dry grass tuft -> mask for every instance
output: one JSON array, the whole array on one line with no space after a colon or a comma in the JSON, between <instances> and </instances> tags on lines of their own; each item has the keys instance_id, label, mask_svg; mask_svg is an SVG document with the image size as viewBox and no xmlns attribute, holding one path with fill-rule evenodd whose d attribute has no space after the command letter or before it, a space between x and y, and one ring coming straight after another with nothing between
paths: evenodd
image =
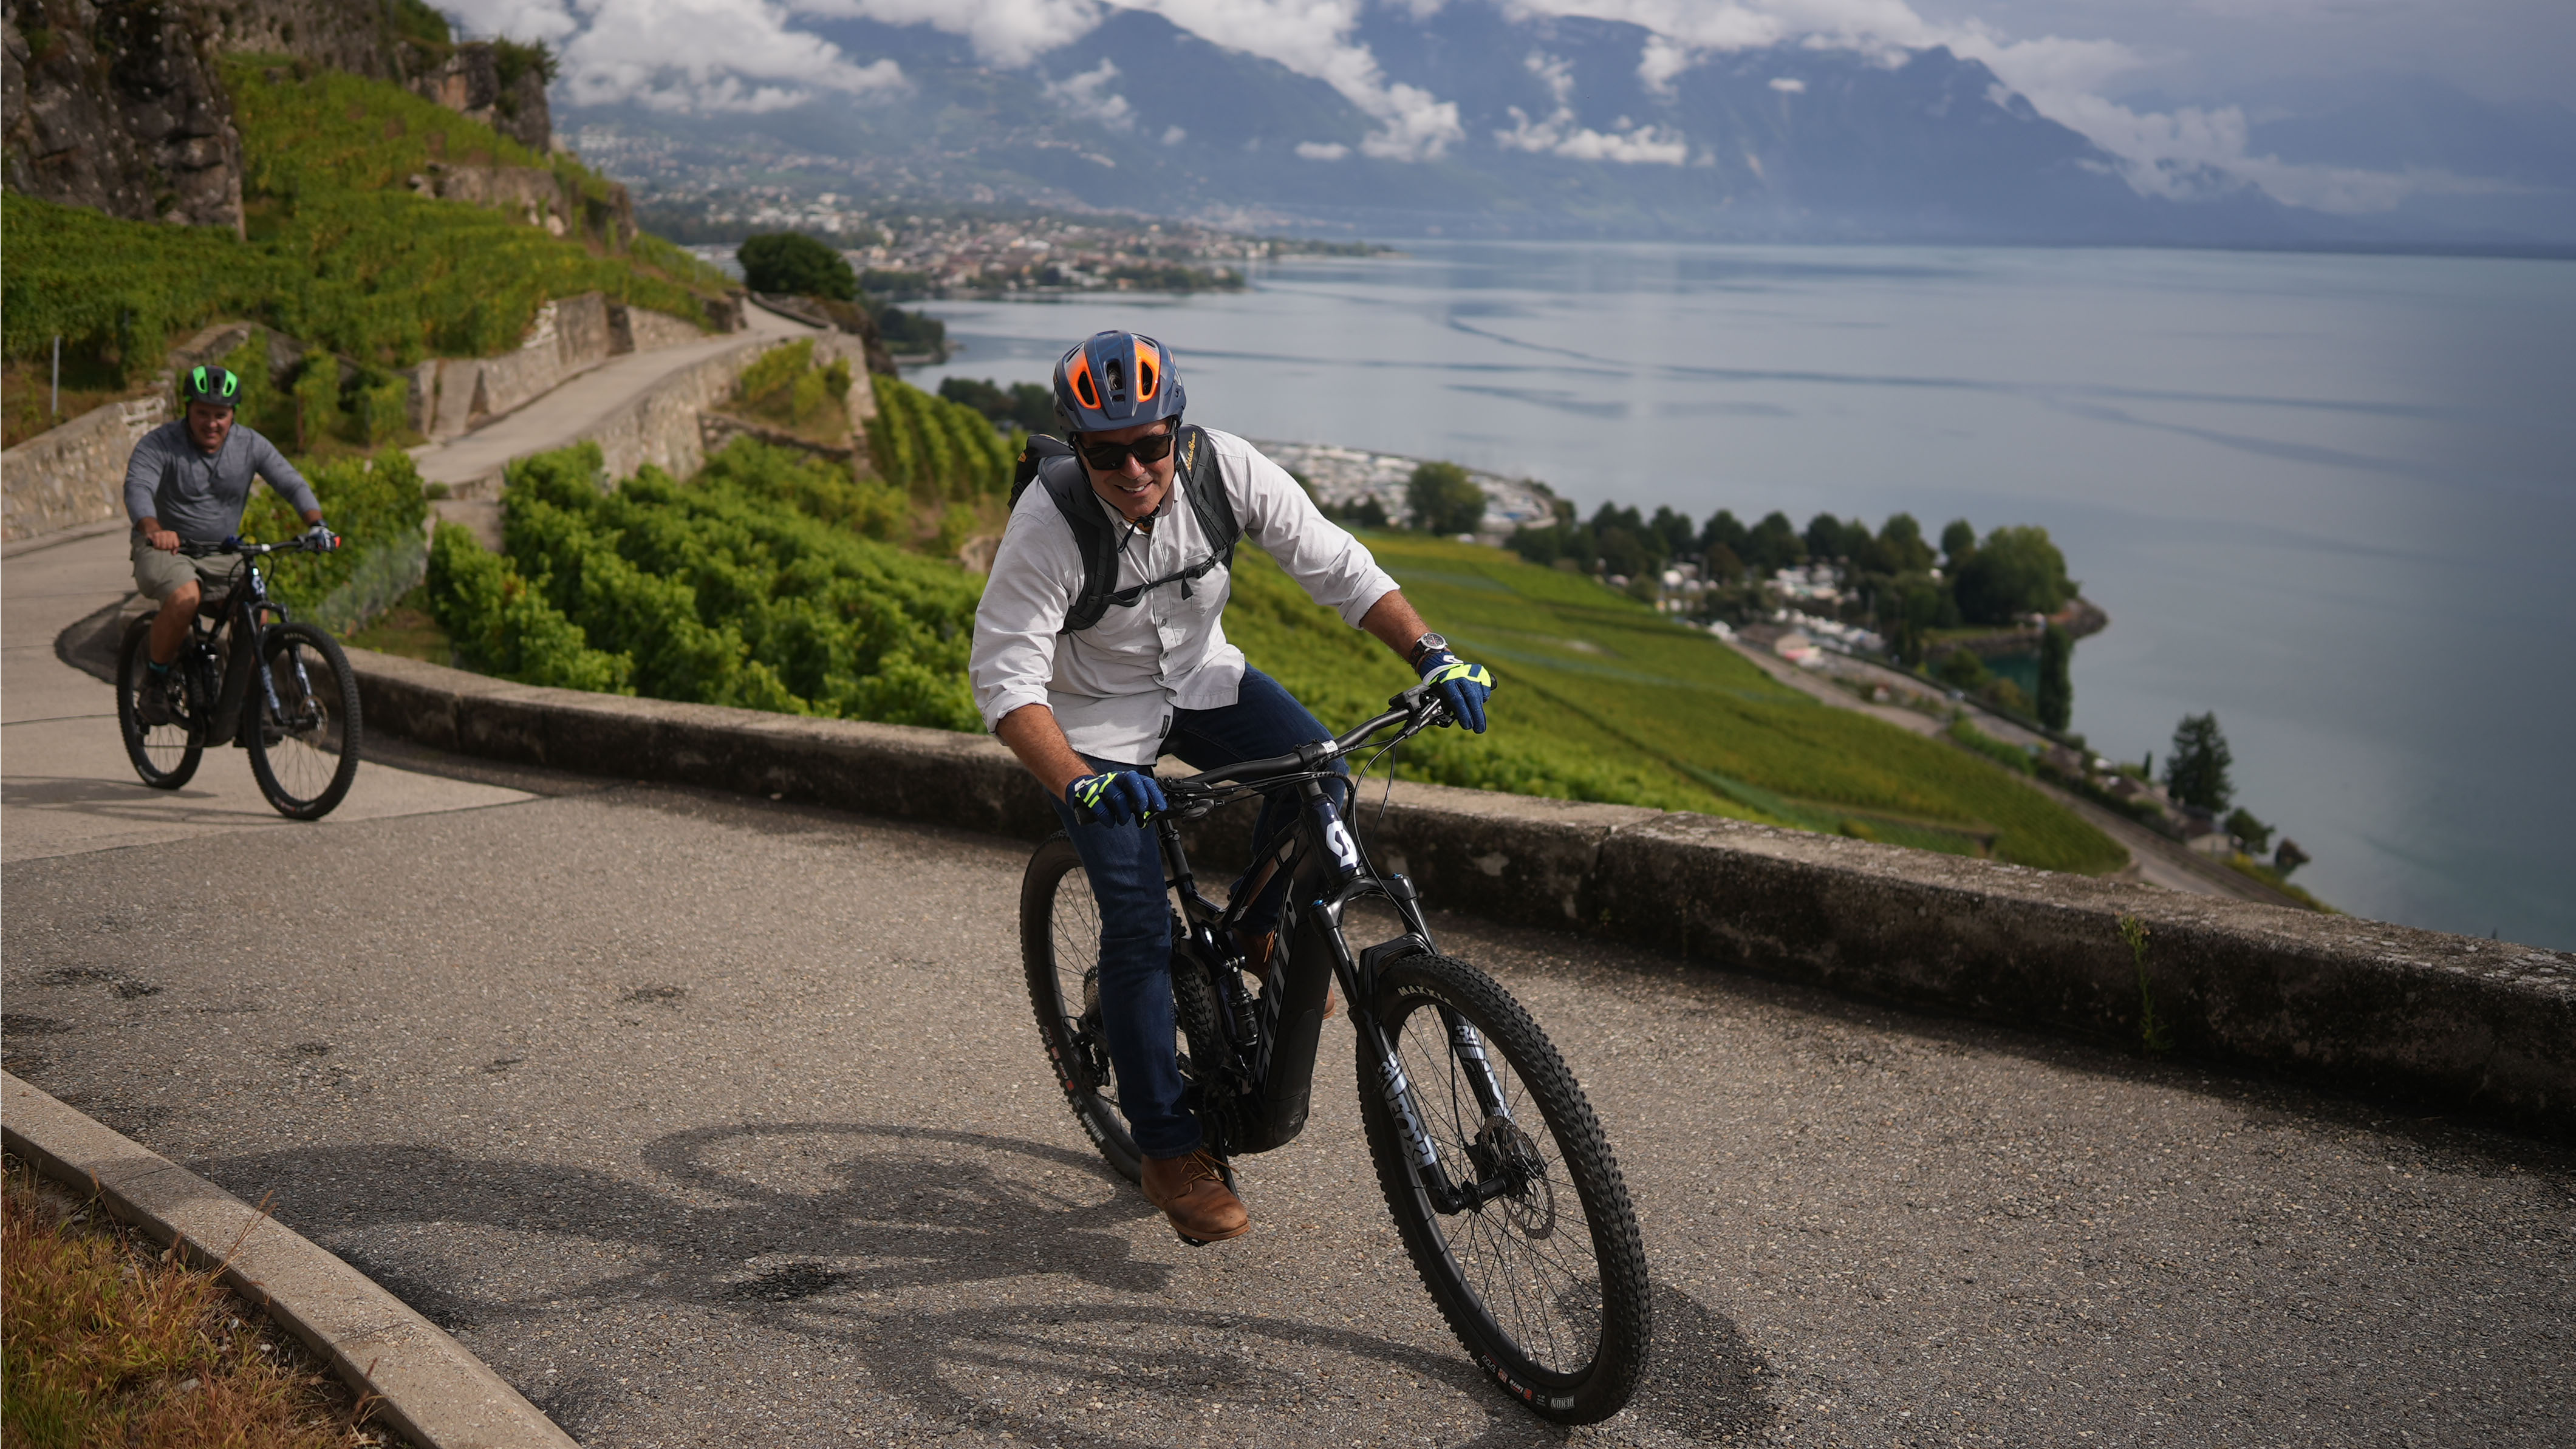
<instances>
[{"instance_id":1,"label":"dry grass tuft","mask_svg":"<svg viewBox=\"0 0 2576 1449\"><path fill-rule=\"evenodd\" d=\"M364 1412L337 1382L314 1369L304 1352L226 1290L211 1272L190 1267L11 1160L0 1188L0 1357L5 1359L0 1415L9 1449L109 1445L149 1449L338 1449L398 1442L359 1423Z\"/></svg>"}]
</instances>

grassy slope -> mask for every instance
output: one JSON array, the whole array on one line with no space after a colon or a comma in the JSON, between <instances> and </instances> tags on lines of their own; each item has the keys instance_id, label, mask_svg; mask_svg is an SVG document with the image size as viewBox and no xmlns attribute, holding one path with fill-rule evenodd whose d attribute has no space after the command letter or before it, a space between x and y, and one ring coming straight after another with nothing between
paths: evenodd
<instances>
[{"instance_id":1,"label":"grassy slope","mask_svg":"<svg viewBox=\"0 0 2576 1449\"><path fill-rule=\"evenodd\" d=\"M693 291L717 280L678 249L647 239L622 256L578 236L554 237L502 212L413 196L407 182L435 159L477 164L550 165L487 128L394 86L329 71L297 79L291 66L230 56L225 67L244 143L249 241L211 230L132 222L10 194L0 212L5 228L5 352L12 359L32 359L63 335L67 384L122 382L150 370L166 343L221 317L250 317L366 364L400 366L428 355L485 355L515 347L542 301L593 290L686 318L702 315ZM565 160L551 164L586 196L605 197L607 183Z\"/></svg>"},{"instance_id":2,"label":"grassy slope","mask_svg":"<svg viewBox=\"0 0 2576 1449\"><path fill-rule=\"evenodd\" d=\"M1429 620L1499 676L1494 733L1475 744L1445 732L1407 772L1422 778L1530 793L1707 811L2063 870L2104 873L2125 863L2125 853L2096 830L1987 761L1781 687L1721 643L1578 577L1529 565L1499 550L1379 533L1368 542ZM1348 723L1411 680L1386 652L1313 605L1265 559L1245 551L1227 630L1255 662L1309 701L1327 722Z\"/></svg>"}]
</instances>

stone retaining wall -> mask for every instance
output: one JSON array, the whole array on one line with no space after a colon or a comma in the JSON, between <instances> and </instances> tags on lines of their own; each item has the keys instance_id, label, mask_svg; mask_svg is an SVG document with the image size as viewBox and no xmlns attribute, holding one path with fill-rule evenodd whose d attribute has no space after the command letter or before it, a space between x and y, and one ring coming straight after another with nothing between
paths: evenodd
<instances>
[{"instance_id":1,"label":"stone retaining wall","mask_svg":"<svg viewBox=\"0 0 2576 1449\"><path fill-rule=\"evenodd\" d=\"M2122 1050L2138 1050L2148 1003L2173 1051L2349 1090L2500 1118L2555 1136L2576 1132L2576 955L1696 816L1398 783L1381 823L1373 805L1362 821L1384 864L1414 876L1430 902L1512 924L1575 932L1894 1004L2079 1035ZM1003 747L983 736L543 689L353 650L368 724L443 750L575 771L775 795L878 815L1035 840L1056 827L1051 807ZM1198 827L1212 865L1240 852L1237 820ZM2143 970L2120 934L2124 917L2148 932Z\"/></svg>"},{"instance_id":2,"label":"stone retaining wall","mask_svg":"<svg viewBox=\"0 0 2576 1449\"><path fill-rule=\"evenodd\" d=\"M132 450L144 433L170 419L169 399L157 392L147 397L106 404L23 442L0 458L0 538L13 542L83 525L123 518L123 479Z\"/></svg>"},{"instance_id":3,"label":"stone retaining wall","mask_svg":"<svg viewBox=\"0 0 2576 1449\"><path fill-rule=\"evenodd\" d=\"M545 303L521 347L495 358L434 359L413 372L414 427L435 441L460 436L489 418L516 410L578 373L625 353L702 339L705 334L687 323L589 293Z\"/></svg>"}]
</instances>

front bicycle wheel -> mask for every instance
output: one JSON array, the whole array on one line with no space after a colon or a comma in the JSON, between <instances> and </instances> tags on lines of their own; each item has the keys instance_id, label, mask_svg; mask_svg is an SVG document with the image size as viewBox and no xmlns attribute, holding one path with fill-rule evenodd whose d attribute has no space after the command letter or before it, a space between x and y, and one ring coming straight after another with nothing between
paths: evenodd
<instances>
[{"instance_id":1,"label":"front bicycle wheel","mask_svg":"<svg viewBox=\"0 0 2576 1449\"><path fill-rule=\"evenodd\" d=\"M1081 1127L1115 1170L1132 1182L1141 1178L1141 1156L1117 1108L1098 994L1099 914L1086 872L1070 839L1060 832L1039 846L1024 874L1020 911L1024 967L1034 1015L1051 1067Z\"/></svg>"},{"instance_id":2,"label":"front bicycle wheel","mask_svg":"<svg viewBox=\"0 0 2576 1449\"><path fill-rule=\"evenodd\" d=\"M360 717L357 685L340 645L325 631L308 623L286 623L269 628L261 637L261 663L277 703L273 714L255 686L246 705L259 711L247 740L252 771L262 793L283 816L314 821L326 815L344 799L359 763Z\"/></svg>"},{"instance_id":3,"label":"front bicycle wheel","mask_svg":"<svg viewBox=\"0 0 2576 1449\"><path fill-rule=\"evenodd\" d=\"M155 679L149 671L148 641L153 618L147 615L131 622L120 643L116 670L118 724L125 749L142 782L155 789L178 789L191 779L203 758L203 726L192 715L196 702L166 678ZM146 723L144 713L157 696L159 723Z\"/></svg>"},{"instance_id":4,"label":"front bicycle wheel","mask_svg":"<svg viewBox=\"0 0 2576 1449\"><path fill-rule=\"evenodd\" d=\"M1388 964L1379 974L1376 1014L1402 1076L1393 1079L1366 1049L1359 1053L1361 1116L1384 1193L1418 1273L1469 1354L1509 1392L1547 1420L1569 1424L1597 1423L1623 1409L1640 1381L1651 1341L1649 1286L1639 1229L1618 1167L1587 1099L1542 1031L1512 997L1475 966L1418 953ZM1436 1203L1391 1100L1390 1091L1402 1093L1428 1146L1468 1202Z\"/></svg>"}]
</instances>

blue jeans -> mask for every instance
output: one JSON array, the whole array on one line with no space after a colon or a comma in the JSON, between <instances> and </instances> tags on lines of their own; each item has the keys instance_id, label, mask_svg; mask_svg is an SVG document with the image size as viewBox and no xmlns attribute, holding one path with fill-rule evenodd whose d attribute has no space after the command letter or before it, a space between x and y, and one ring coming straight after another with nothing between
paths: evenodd
<instances>
[{"instance_id":1,"label":"blue jeans","mask_svg":"<svg viewBox=\"0 0 2576 1449\"><path fill-rule=\"evenodd\" d=\"M1201 1146L1200 1126L1183 1106L1183 1084L1177 1070L1170 970L1173 919L1156 828L1082 822L1061 798L1054 803L1094 890L1101 921L1100 990L1103 1026L1121 1108L1140 1151L1151 1157L1179 1157ZM1209 710L1177 710L1164 749L1200 770L1283 754L1331 735L1277 682L1247 666L1235 705ZM1303 797L1291 789L1267 796L1253 831L1253 861L1293 823ZM1275 928L1288 883L1284 872L1275 876L1241 918L1242 933L1256 936ZM1136 765L1084 756L1094 770L1135 769Z\"/></svg>"}]
</instances>

